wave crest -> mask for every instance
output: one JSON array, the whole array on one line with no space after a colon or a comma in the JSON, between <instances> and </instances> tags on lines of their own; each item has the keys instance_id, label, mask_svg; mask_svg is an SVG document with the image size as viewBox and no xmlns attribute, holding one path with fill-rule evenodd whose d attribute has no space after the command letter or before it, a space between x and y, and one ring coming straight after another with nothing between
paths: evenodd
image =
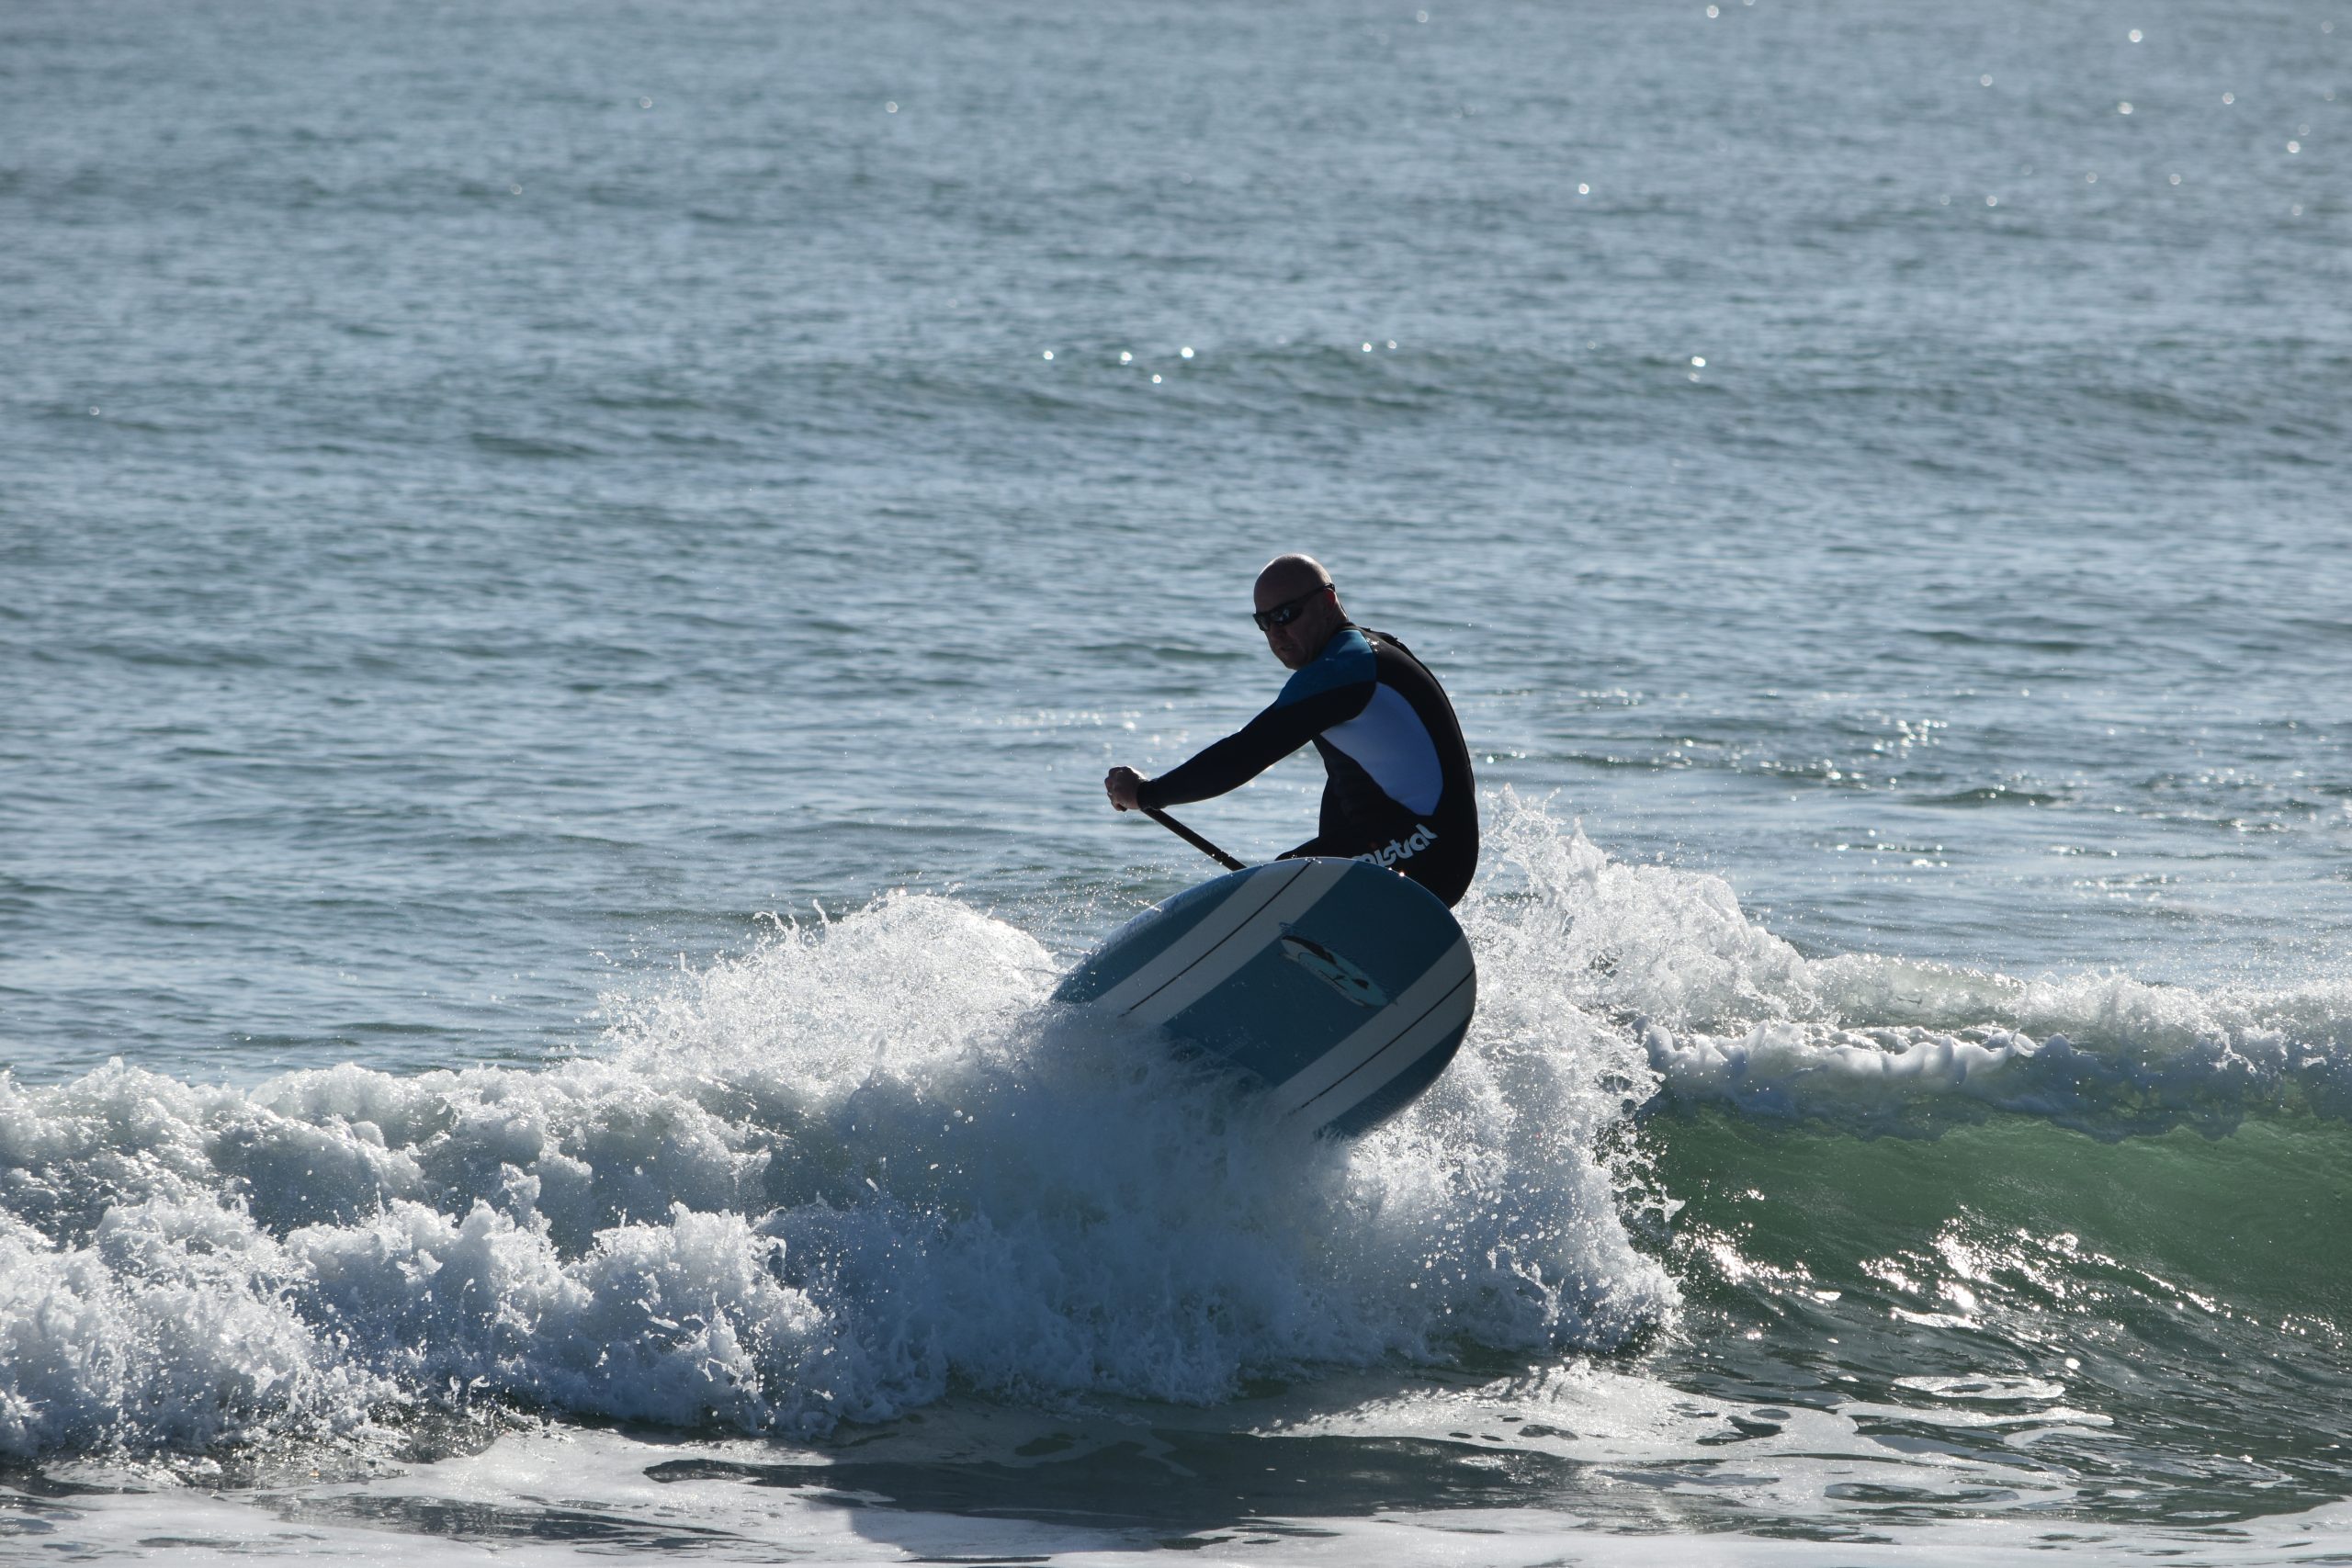
<instances>
[{"instance_id":1,"label":"wave crest","mask_svg":"<svg viewBox=\"0 0 2352 1568\"><path fill-rule=\"evenodd\" d=\"M1404 1117L1353 1145L1303 1140L1264 1122L1252 1101L1177 1063L1157 1039L1046 1001L1057 966L1029 935L944 898L893 895L842 920L780 929L751 952L610 1004L611 1036L594 1059L397 1077L350 1065L241 1089L196 1086L118 1063L58 1087L0 1083L0 1452L198 1447L364 1432L389 1415L506 1398L564 1412L803 1435L926 1404L956 1382L1023 1398L1110 1393L1198 1403L1308 1365L1449 1360L1464 1343L1523 1349L1614 1346L1672 1314L1674 1287L1624 1236L1611 1174L1589 1151L1626 1102L1598 1064L1639 1070L1623 1035L1589 1030L1592 1059L1555 1049L1555 1013L1533 986L1546 960L1491 910L1480 926L1506 985L1452 1071Z\"/></svg>"}]
</instances>

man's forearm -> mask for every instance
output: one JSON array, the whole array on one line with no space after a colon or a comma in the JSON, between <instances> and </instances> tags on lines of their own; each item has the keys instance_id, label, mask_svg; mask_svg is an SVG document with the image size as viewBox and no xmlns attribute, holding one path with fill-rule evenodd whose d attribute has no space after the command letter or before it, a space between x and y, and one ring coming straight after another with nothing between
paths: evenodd
<instances>
[{"instance_id":1,"label":"man's forearm","mask_svg":"<svg viewBox=\"0 0 2352 1568\"><path fill-rule=\"evenodd\" d=\"M1325 729L1361 712L1367 694L1363 690L1342 689L1264 710L1241 730L1209 746L1180 766L1141 785L1137 799L1146 807L1158 808L1205 799L1235 789L1306 744Z\"/></svg>"}]
</instances>

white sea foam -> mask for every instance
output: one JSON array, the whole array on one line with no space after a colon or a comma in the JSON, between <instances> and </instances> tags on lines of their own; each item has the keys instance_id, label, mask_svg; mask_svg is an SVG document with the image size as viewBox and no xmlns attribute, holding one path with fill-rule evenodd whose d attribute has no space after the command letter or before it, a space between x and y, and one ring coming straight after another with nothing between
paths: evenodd
<instances>
[{"instance_id":1,"label":"white sea foam","mask_svg":"<svg viewBox=\"0 0 2352 1568\"><path fill-rule=\"evenodd\" d=\"M1959 1031L1761 1023L1738 1037L1679 1034L1651 1024L1643 1032L1651 1061L1674 1100L1731 1105L1750 1115L1817 1120L1868 1132L1932 1131L1996 1111L2029 1115L2108 1138L2188 1126L2215 1135L2228 1132L2250 1116L2306 1113L2340 1121L2352 1114L2352 1062L2342 1050L2312 1046L2275 1029L2233 1020L2229 1009L2215 1009L2203 1031L2181 1039L2160 1033L2098 1044L2055 1033L2039 1041L2018 1031L1980 1025Z\"/></svg>"},{"instance_id":2,"label":"white sea foam","mask_svg":"<svg viewBox=\"0 0 2352 1568\"><path fill-rule=\"evenodd\" d=\"M20 1456L360 1433L401 1409L510 1396L557 1410L769 1433L819 1433L843 1417L880 1418L937 1398L953 1382L1033 1399L1099 1393L1214 1402L1250 1376L1305 1366L1445 1360L1463 1341L1529 1350L1613 1346L1672 1314L1674 1288L1625 1238L1600 1135L1649 1089L1635 1042L1561 998L1562 954L1501 905L1468 911L1487 963L1486 1008L1457 1065L1408 1114L1356 1144L1312 1143L1263 1123L1251 1102L1174 1063L1157 1040L1046 1002L1056 966L1030 936L945 899L896 895L833 923L781 930L753 951L616 1005L608 1045L588 1060L396 1077L352 1066L288 1076L249 1090L192 1085L119 1063L55 1088L0 1083L0 1450Z\"/></svg>"},{"instance_id":3,"label":"white sea foam","mask_svg":"<svg viewBox=\"0 0 2352 1568\"><path fill-rule=\"evenodd\" d=\"M779 930L752 951L616 1001L604 1048L549 1066L390 1075L349 1065L242 1089L193 1085L119 1063L57 1087L0 1081L0 1451L19 1456L358 1434L401 1411L510 1397L549 1409L763 1433L808 1434L923 1405L956 1383L1029 1400L1106 1393L1202 1404L1288 1369L1444 1361L1464 1343L1529 1351L1611 1348L1674 1315L1675 1287L1628 1239L1622 1212L1645 1195L1619 1130L1657 1098L1901 1132L2005 1111L2114 1134L2292 1111L2344 1115L2346 1003L2337 993L2202 994L2106 976L2029 982L1860 957L1809 961L1747 919L1719 879L1621 863L1508 795L1493 813L1492 875L1460 910L1481 960L1481 1010L1461 1056L1406 1115L1352 1145L1283 1136L1250 1101L1175 1063L1155 1039L1046 1002L1057 964L1025 932L944 898L893 895L842 920Z\"/></svg>"},{"instance_id":4,"label":"white sea foam","mask_svg":"<svg viewBox=\"0 0 2352 1568\"><path fill-rule=\"evenodd\" d=\"M1615 862L1577 830L1555 831L1544 814L1505 795L1494 838L1524 892L1489 897L1486 908L1511 912L1474 917L1484 955L1549 951L1551 981L1517 987L1512 1001L1549 1010L1548 1040L1590 1039L1600 1019L1615 1020L1637 1036L1663 1093L1674 1101L1723 1104L1758 1117L1820 1120L1864 1131L1926 1131L1997 1111L2031 1115L2108 1137L2187 1125L2222 1134L2250 1115L2301 1114L2352 1120L2352 983L2330 980L2282 990L2192 989L2103 974L2030 979L1865 954L1810 960L1745 916L1730 886L1715 876Z\"/></svg>"}]
</instances>

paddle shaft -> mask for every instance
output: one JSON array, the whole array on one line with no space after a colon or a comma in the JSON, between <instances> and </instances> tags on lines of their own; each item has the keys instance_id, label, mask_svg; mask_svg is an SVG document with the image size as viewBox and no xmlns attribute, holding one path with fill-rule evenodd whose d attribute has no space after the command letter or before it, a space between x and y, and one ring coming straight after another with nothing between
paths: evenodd
<instances>
[{"instance_id":1,"label":"paddle shaft","mask_svg":"<svg viewBox=\"0 0 2352 1568\"><path fill-rule=\"evenodd\" d=\"M1164 812L1151 807L1139 807L1146 815L1186 841L1193 847L1232 870L1238 871L1247 869L1244 863Z\"/></svg>"}]
</instances>

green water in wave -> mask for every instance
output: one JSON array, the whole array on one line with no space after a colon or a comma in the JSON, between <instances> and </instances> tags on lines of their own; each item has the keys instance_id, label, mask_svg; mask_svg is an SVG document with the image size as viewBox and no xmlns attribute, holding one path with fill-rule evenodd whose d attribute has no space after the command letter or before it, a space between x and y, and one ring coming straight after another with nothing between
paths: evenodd
<instances>
[{"instance_id":1,"label":"green water in wave","mask_svg":"<svg viewBox=\"0 0 2352 1568\"><path fill-rule=\"evenodd\" d=\"M2292 1511L2352 1491L2340 1417L2352 1393L2352 1259L2335 1243L2352 1188L2352 1144L2332 1124L2301 1121L2251 1123L2221 1139L2183 1132L2109 1143L2014 1116L1920 1140L1854 1137L1749 1123L1710 1111L1653 1118L1642 1132L1660 1187L1683 1203L1665 1232L1689 1305L1682 1342L1659 1353L1665 1375L1718 1397L1837 1406L1893 1452L2026 1467L2048 1481L2052 1508L2098 1518L2191 1523Z\"/></svg>"}]
</instances>

